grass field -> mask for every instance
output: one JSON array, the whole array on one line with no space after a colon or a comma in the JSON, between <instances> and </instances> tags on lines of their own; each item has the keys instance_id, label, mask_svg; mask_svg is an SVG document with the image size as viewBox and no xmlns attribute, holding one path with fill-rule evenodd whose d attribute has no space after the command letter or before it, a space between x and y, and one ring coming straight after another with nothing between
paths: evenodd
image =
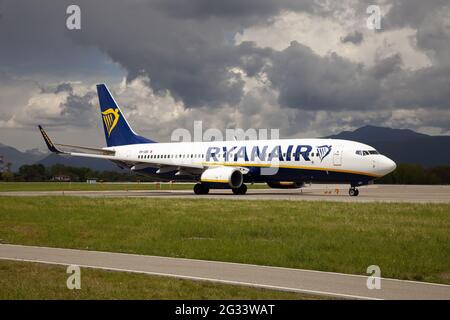
<instances>
[{"instance_id":1,"label":"grass field","mask_svg":"<svg viewBox=\"0 0 450 320\"><path fill-rule=\"evenodd\" d=\"M178 184L162 183L158 185L151 183L101 183L91 184L79 182L2 182L0 185L0 192L17 191L101 191L124 190L155 190L159 189L164 190L169 190L192 189L194 184Z\"/></svg>"},{"instance_id":2,"label":"grass field","mask_svg":"<svg viewBox=\"0 0 450 320\"><path fill-rule=\"evenodd\" d=\"M343 203L325 202L248 201L164 199L131 199L62 197L0 197L0 242L9 243L133 253L259 264L359 274L365 274L367 266L374 264L380 266L383 277L436 282L450 284L450 204Z\"/></svg>"},{"instance_id":3,"label":"grass field","mask_svg":"<svg viewBox=\"0 0 450 320\"><path fill-rule=\"evenodd\" d=\"M102 191L125 190L192 190L194 185L191 183L163 183L159 184L151 183L102 183L90 184L82 182L0 182L0 192L23 191ZM248 188L252 189L257 188L267 188L267 184L247 184Z\"/></svg>"},{"instance_id":4,"label":"grass field","mask_svg":"<svg viewBox=\"0 0 450 320\"><path fill-rule=\"evenodd\" d=\"M81 268L81 290L67 290L66 282L69 275L64 266L57 266L32 263L4 261L0 259L0 299L318 299L313 296L294 293L272 291L261 289L193 281L131 273L97 270L85 268Z\"/></svg>"}]
</instances>

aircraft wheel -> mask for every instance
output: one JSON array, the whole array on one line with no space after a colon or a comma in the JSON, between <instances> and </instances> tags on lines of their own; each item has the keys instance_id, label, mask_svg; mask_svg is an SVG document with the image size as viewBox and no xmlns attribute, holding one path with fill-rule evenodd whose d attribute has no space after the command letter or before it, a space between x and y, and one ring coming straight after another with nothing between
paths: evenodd
<instances>
[{"instance_id":1,"label":"aircraft wheel","mask_svg":"<svg viewBox=\"0 0 450 320\"><path fill-rule=\"evenodd\" d=\"M245 195L247 191L247 186L244 184L243 184L238 188L233 188L232 190L235 195Z\"/></svg>"},{"instance_id":2,"label":"aircraft wheel","mask_svg":"<svg viewBox=\"0 0 450 320\"><path fill-rule=\"evenodd\" d=\"M197 183L194 187L194 193L198 195L202 195L210 193L209 192L209 187L204 185L200 183Z\"/></svg>"},{"instance_id":3,"label":"aircraft wheel","mask_svg":"<svg viewBox=\"0 0 450 320\"><path fill-rule=\"evenodd\" d=\"M359 190L355 188L353 188L353 187L349 189L349 195L352 196L358 196L359 194Z\"/></svg>"}]
</instances>

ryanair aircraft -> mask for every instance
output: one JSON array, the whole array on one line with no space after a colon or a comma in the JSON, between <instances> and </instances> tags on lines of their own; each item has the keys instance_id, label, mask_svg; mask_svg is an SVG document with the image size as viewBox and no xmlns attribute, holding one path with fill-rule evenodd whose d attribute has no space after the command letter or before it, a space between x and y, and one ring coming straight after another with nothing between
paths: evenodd
<instances>
[{"instance_id":1,"label":"ryanair aircraft","mask_svg":"<svg viewBox=\"0 0 450 320\"><path fill-rule=\"evenodd\" d=\"M207 194L211 188L229 188L236 194L245 194L247 190L246 183L262 182L273 188L300 188L306 183L350 183L349 196L355 196L359 194L357 187L372 183L374 179L379 178L395 170L396 164L389 158L378 153L373 147L353 141L330 139L299 139L224 141L201 142L157 143L139 135L131 128L118 105L105 85L100 83L97 88L107 148L95 148L61 144L54 144L40 125L39 128L50 151L60 154L111 160L122 168L127 168L134 172L152 177L156 181L193 181L198 183L194 186L194 194Z\"/></svg>"}]
</instances>

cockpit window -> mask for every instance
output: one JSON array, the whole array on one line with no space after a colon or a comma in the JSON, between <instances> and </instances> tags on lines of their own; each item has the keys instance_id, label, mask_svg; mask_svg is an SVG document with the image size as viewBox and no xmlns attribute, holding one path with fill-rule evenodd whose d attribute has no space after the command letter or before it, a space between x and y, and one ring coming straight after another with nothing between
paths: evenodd
<instances>
[{"instance_id":1,"label":"cockpit window","mask_svg":"<svg viewBox=\"0 0 450 320\"><path fill-rule=\"evenodd\" d=\"M356 155L364 156L369 155L378 155L379 153L378 151L374 150L357 150L356 153Z\"/></svg>"}]
</instances>

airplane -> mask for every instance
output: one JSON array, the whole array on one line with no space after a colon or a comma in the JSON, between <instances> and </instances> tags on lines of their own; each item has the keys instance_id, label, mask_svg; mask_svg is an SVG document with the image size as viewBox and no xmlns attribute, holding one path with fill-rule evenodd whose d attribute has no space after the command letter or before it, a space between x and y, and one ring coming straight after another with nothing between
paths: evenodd
<instances>
[{"instance_id":1,"label":"airplane","mask_svg":"<svg viewBox=\"0 0 450 320\"><path fill-rule=\"evenodd\" d=\"M121 168L126 168L138 174L149 176L152 180L161 182L172 181L195 182L194 193L198 195L207 194L210 189L231 189L234 194L241 195L247 193L247 183L265 183L271 188L301 188L307 183L344 183L350 185L349 196L358 196L359 192L357 187L371 184L375 179L383 177L396 169L396 163L368 145L354 141L334 139L297 139L184 142L158 143L139 135L132 129L121 110L105 84L98 84L97 89L107 147L98 148L61 144L54 144L42 127L38 127L50 152L65 155L111 160Z\"/></svg>"}]
</instances>

